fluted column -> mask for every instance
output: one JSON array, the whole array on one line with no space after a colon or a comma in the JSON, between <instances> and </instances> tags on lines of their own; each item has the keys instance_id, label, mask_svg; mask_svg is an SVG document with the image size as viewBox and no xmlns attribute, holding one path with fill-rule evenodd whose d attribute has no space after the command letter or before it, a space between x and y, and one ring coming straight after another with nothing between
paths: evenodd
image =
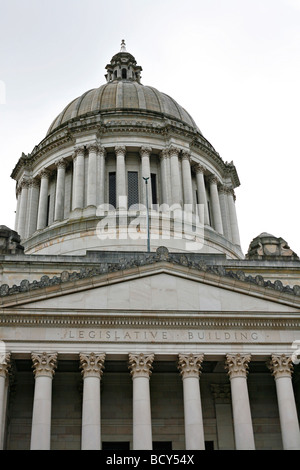
<instances>
[{"instance_id":1,"label":"fluted column","mask_svg":"<svg viewBox=\"0 0 300 470\"><path fill-rule=\"evenodd\" d=\"M180 150L174 146L170 146L169 149L170 160L171 180L172 205L173 204L177 204L181 205L182 201L180 200L181 188L179 168L179 156Z\"/></svg>"},{"instance_id":2,"label":"fluted column","mask_svg":"<svg viewBox=\"0 0 300 470\"><path fill-rule=\"evenodd\" d=\"M24 179L23 179L20 184L21 189L20 202L19 216L18 227L18 232L20 236L21 239L25 238L26 227L27 209L28 199L29 181Z\"/></svg>"},{"instance_id":3,"label":"fluted column","mask_svg":"<svg viewBox=\"0 0 300 470\"><path fill-rule=\"evenodd\" d=\"M228 202L228 198L227 196L228 192L228 188L223 185L220 185L218 189L219 189L219 195L220 207L221 211L222 223L224 235L228 240L232 241L231 226L229 213Z\"/></svg>"},{"instance_id":4,"label":"fluted column","mask_svg":"<svg viewBox=\"0 0 300 470\"><path fill-rule=\"evenodd\" d=\"M209 225L209 217L207 200L205 184L204 177L204 173L206 169L205 167L199 164L198 163L195 167L196 177L197 186L198 198L198 203L199 205L203 205L204 210L203 211L201 207L200 209L200 213L199 215L201 223L205 225Z\"/></svg>"},{"instance_id":5,"label":"fluted column","mask_svg":"<svg viewBox=\"0 0 300 470\"><path fill-rule=\"evenodd\" d=\"M95 143L88 145L88 160L87 195L87 206L95 206L96 208L97 202L97 159L98 145Z\"/></svg>"},{"instance_id":6,"label":"fluted column","mask_svg":"<svg viewBox=\"0 0 300 470\"><path fill-rule=\"evenodd\" d=\"M225 365L230 378L234 427L235 440L236 450L255 450L254 436L251 416L250 405L247 386L247 379L248 367L251 357L250 355L243 355L239 354L233 355L227 354L226 359L226 363Z\"/></svg>"},{"instance_id":7,"label":"fluted column","mask_svg":"<svg viewBox=\"0 0 300 470\"><path fill-rule=\"evenodd\" d=\"M116 160L116 204L118 209L127 209L127 202L125 205L127 195L126 186L126 167L125 163L126 147L124 146L115 146Z\"/></svg>"},{"instance_id":8,"label":"fluted column","mask_svg":"<svg viewBox=\"0 0 300 470\"><path fill-rule=\"evenodd\" d=\"M269 367L275 379L279 412L281 430L283 446L284 450L300 450L300 435L298 419L292 382L292 378L293 366L291 358L283 354L279 356L273 354L269 363Z\"/></svg>"},{"instance_id":9,"label":"fluted column","mask_svg":"<svg viewBox=\"0 0 300 470\"><path fill-rule=\"evenodd\" d=\"M55 210L54 219L55 221L59 221L63 220L64 216L64 209L65 187L65 174L67 163L65 159L61 159L56 162L57 172L56 190L55 203Z\"/></svg>"},{"instance_id":10,"label":"fluted column","mask_svg":"<svg viewBox=\"0 0 300 470\"><path fill-rule=\"evenodd\" d=\"M98 204L102 206L105 202L105 160L106 152L104 147L99 146L98 148L99 168L99 195Z\"/></svg>"},{"instance_id":11,"label":"fluted column","mask_svg":"<svg viewBox=\"0 0 300 470\"><path fill-rule=\"evenodd\" d=\"M82 423L81 446L81 450L101 450L101 421L100 398L100 383L103 372L105 357L104 353L99 354L93 353L88 354L82 353L80 355L80 365L82 370L83 382L83 393L82 416Z\"/></svg>"},{"instance_id":12,"label":"fluted column","mask_svg":"<svg viewBox=\"0 0 300 470\"><path fill-rule=\"evenodd\" d=\"M39 205L38 211L37 228L39 230L44 228L47 226L48 204L48 192L50 172L47 170L42 170L39 175L41 180L40 184Z\"/></svg>"},{"instance_id":13,"label":"fluted column","mask_svg":"<svg viewBox=\"0 0 300 470\"><path fill-rule=\"evenodd\" d=\"M211 176L209 179L210 188L210 192L212 208L212 215L215 229L218 233L223 234L223 229L221 213L220 206L218 190L217 184L218 182L217 178L215 176Z\"/></svg>"},{"instance_id":14,"label":"fluted column","mask_svg":"<svg viewBox=\"0 0 300 470\"><path fill-rule=\"evenodd\" d=\"M85 184L84 186L85 180L84 147L77 147L73 156L74 168L73 180L74 188L74 200L73 209L82 209L84 206L84 190Z\"/></svg>"},{"instance_id":15,"label":"fluted column","mask_svg":"<svg viewBox=\"0 0 300 470\"><path fill-rule=\"evenodd\" d=\"M0 450L3 450L6 418L7 394L7 382L11 367L11 358L10 353L3 353L3 357L1 357L0 366Z\"/></svg>"},{"instance_id":16,"label":"fluted column","mask_svg":"<svg viewBox=\"0 0 300 470\"><path fill-rule=\"evenodd\" d=\"M149 382L151 373L152 365L154 358L154 354L146 355L142 353L138 354L129 354L129 365L133 382L133 450L152 450L152 431L151 414L150 391Z\"/></svg>"},{"instance_id":17,"label":"fluted column","mask_svg":"<svg viewBox=\"0 0 300 470\"><path fill-rule=\"evenodd\" d=\"M28 204L28 220L26 234L26 239L30 236L36 231L37 227L38 208L39 204L39 182L36 178L32 178L29 183Z\"/></svg>"},{"instance_id":18,"label":"fluted column","mask_svg":"<svg viewBox=\"0 0 300 470\"><path fill-rule=\"evenodd\" d=\"M35 384L33 410L31 436L31 450L50 450L51 434L51 419L52 397L52 380L57 364L57 353L48 354L44 352L45 353L32 353L32 357L35 379Z\"/></svg>"},{"instance_id":19,"label":"fluted column","mask_svg":"<svg viewBox=\"0 0 300 470\"><path fill-rule=\"evenodd\" d=\"M142 191L143 197L143 205L147 206L146 205L146 190L148 190L148 207L151 208L152 204L152 194L151 179L150 160L150 156L152 151L152 147L142 147L140 150L141 161L142 165L142 178L148 178L148 182L146 186L144 179L143 181L142 179L142 185L143 189Z\"/></svg>"},{"instance_id":20,"label":"fluted column","mask_svg":"<svg viewBox=\"0 0 300 470\"><path fill-rule=\"evenodd\" d=\"M184 202L185 208L184 206L185 211L190 212L192 212L193 208L193 199L192 178L191 171L190 156L190 152L186 151L185 150L182 154L182 170L183 190Z\"/></svg>"},{"instance_id":21,"label":"fluted column","mask_svg":"<svg viewBox=\"0 0 300 470\"><path fill-rule=\"evenodd\" d=\"M232 188L228 191L227 195L228 199L228 205L229 213L232 238L233 243L239 246L240 246L240 238L238 224L236 210L234 198L235 198L234 194L234 190Z\"/></svg>"},{"instance_id":22,"label":"fluted column","mask_svg":"<svg viewBox=\"0 0 300 470\"><path fill-rule=\"evenodd\" d=\"M179 354L178 361L178 367L182 376L183 384L184 413L186 450L204 450L205 448L204 434L202 413L201 398L200 393L199 380L203 358L203 354L198 355L190 354Z\"/></svg>"},{"instance_id":23,"label":"fluted column","mask_svg":"<svg viewBox=\"0 0 300 470\"><path fill-rule=\"evenodd\" d=\"M171 204L171 199L170 195L171 193L170 182L168 176L168 172L169 154L167 149L163 149L160 154L160 166L161 178L162 200L162 204L164 204L168 206Z\"/></svg>"}]
</instances>

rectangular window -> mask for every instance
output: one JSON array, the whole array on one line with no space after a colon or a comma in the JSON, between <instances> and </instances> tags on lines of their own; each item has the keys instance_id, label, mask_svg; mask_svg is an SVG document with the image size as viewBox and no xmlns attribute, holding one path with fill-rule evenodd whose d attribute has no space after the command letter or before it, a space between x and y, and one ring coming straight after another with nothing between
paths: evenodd
<instances>
[{"instance_id":1,"label":"rectangular window","mask_svg":"<svg viewBox=\"0 0 300 470\"><path fill-rule=\"evenodd\" d=\"M151 173L151 181L152 199L152 204L154 205L158 203L157 200L157 187L156 178L156 174Z\"/></svg>"},{"instance_id":2,"label":"rectangular window","mask_svg":"<svg viewBox=\"0 0 300 470\"><path fill-rule=\"evenodd\" d=\"M128 174L128 207L129 209L132 205L140 203L139 202L138 179L138 172L133 171L129 171Z\"/></svg>"},{"instance_id":3,"label":"rectangular window","mask_svg":"<svg viewBox=\"0 0 300 470\"><path fill-rule=\"evenodd\" d=\"M116 172L109 172L109 204L115 208L116 208Z\"/></svg>"},{"instance_id":4,"label":"rectangular window","mask_svg":"<svg viewBox=\"0 0 300 470\"><path fill-rule=\"evenodd\" d=\"M46 225L49 226L50 216L50 195L48 195L47 202L47 210L46 221Z\"/></svg>"}]
</instances>

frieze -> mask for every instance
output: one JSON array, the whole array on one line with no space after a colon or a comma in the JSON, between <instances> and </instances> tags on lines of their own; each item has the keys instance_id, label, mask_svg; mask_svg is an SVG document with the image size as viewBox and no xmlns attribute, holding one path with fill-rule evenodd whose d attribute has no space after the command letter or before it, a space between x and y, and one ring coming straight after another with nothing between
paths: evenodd
<instances>
[{"instance_id":1,"label":"frieze","mask_svg":"<svg viewBox=\"0 0 300 470\"><path fill-rule=\"evenodd\" d=\"M121 271L135 267L151 265L163 261L175 265L179 265L215 275L220 277L224 277L265 288L271 291L277 291L295 296L300 297L300 286L296 285L292 286L286 286L279 280L272 281L266 280L260 275L254 277L245 273L240 270L236 272L226 270L222 265L208 265L203 261L199 261L191 259L185 255L178 253L170 253L167 248L161 246L153 253L141 253L137 258L123 259L116 263L101 263L96 267L86 267L78 271L71 272L65 271L60 274L51 278L46 275L42 276L39 281L35 280L31 282L25 279L18 285L9 286L7 283L0 286L0 297L4 297L24 292L29 292L38 289L62 284L71 281L90 278L104 274Z\"/></svg>"}]
</instances>

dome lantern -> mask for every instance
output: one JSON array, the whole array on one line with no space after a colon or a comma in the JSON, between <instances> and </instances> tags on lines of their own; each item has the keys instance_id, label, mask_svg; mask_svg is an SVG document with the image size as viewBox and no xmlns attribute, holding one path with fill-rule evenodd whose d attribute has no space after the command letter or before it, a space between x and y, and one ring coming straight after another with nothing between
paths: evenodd
<instances>
[{"instance_id":1,"label":"dome lantern","mask_svg":"<svg viewBox=\"0 0 300 470\"><path fill-rule=\"evenodd\" d=\"M133 55L127 52L126 47L125 40L123 39L121 44L121 48L119 53L115 54L112 58L110 63L106 67L107 72L105 76L108 83L117 80L127 80L136 81L140 83L142 67L138 66L136 61Z\"/></svg>"}]
</instances>

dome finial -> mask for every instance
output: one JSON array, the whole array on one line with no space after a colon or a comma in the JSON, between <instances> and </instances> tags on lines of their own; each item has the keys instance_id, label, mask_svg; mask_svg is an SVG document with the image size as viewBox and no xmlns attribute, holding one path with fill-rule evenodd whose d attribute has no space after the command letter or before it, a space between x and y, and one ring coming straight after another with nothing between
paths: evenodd
<instances>
[{"instance_id":1,"label":"dome finial","mask_svg":"<svg viewBox=\"0 0 300 470\"><path fill-rule=\"evenodd\" d=\"M121 48L120 52L128 52L126 50L126 46L125 41L123 38L121 44Z\"/></svg>"}]
</instances>

